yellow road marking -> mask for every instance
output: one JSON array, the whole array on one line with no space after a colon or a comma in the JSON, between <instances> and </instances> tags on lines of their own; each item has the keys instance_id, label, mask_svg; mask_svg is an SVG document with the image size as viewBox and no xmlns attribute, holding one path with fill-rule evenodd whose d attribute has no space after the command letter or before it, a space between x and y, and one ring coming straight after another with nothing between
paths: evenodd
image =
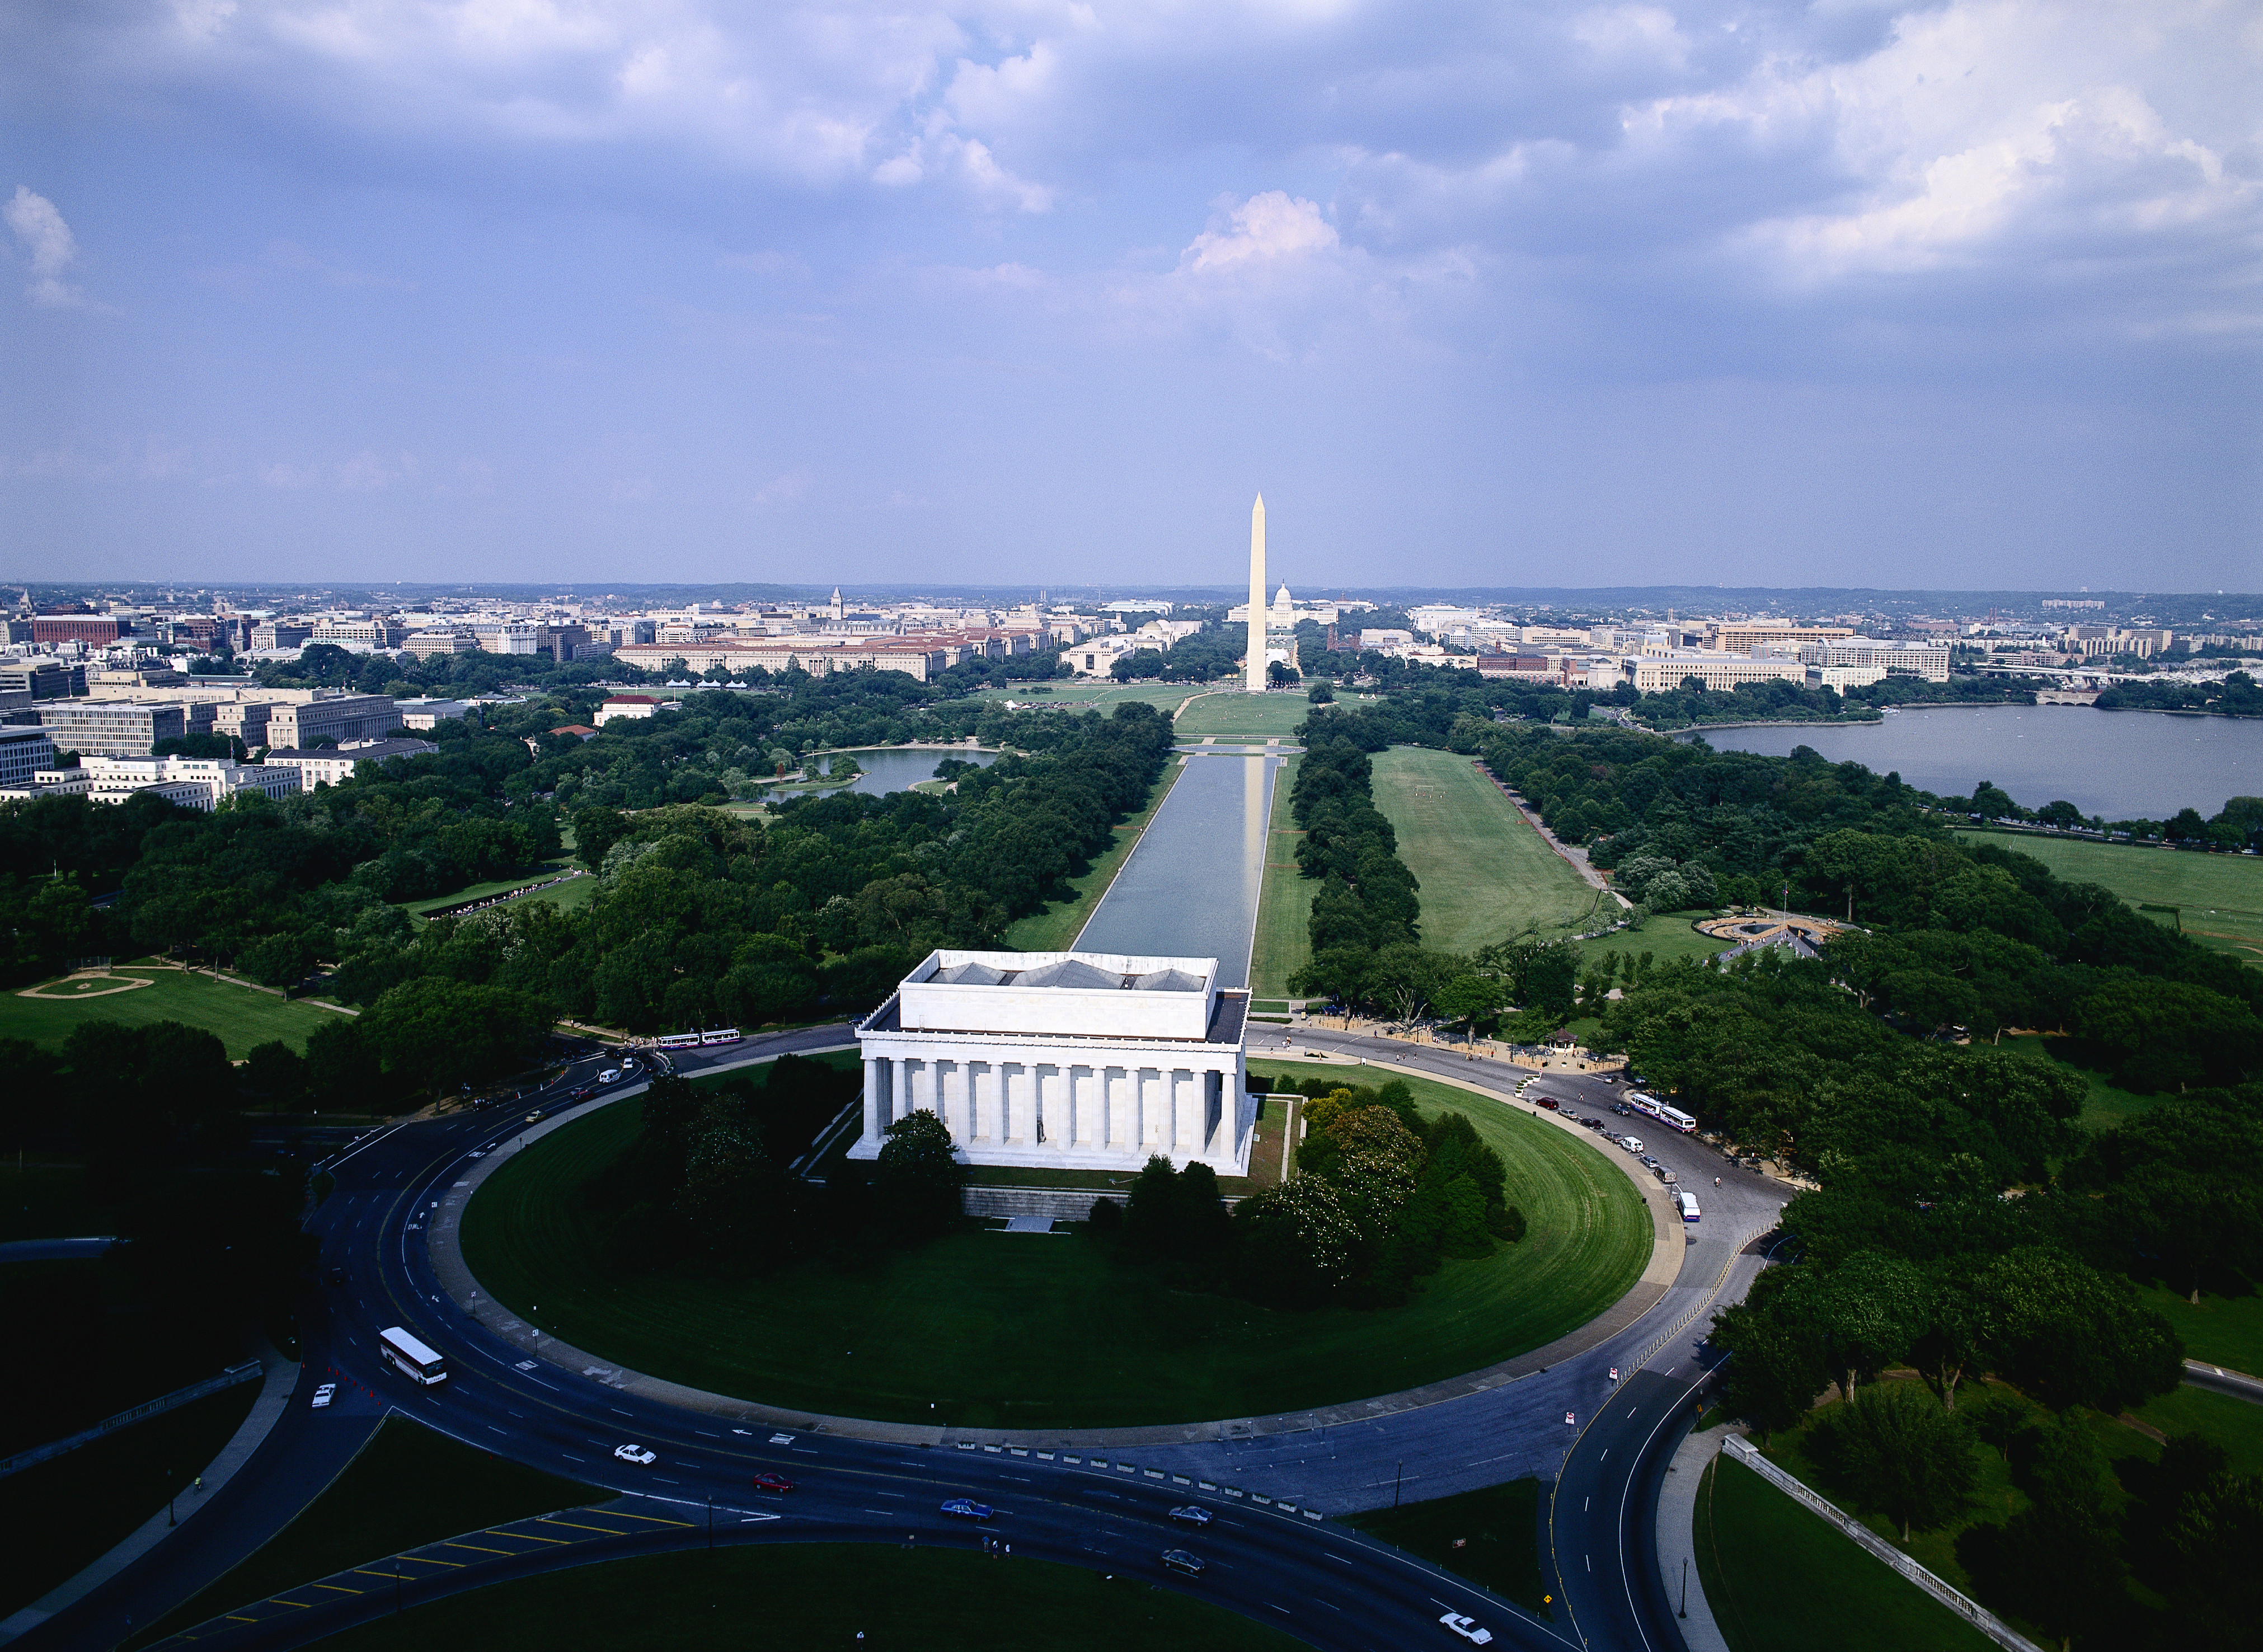
<instances>
[{"instance_id":1,"label":"yellow road marking","mask_svg":"<svg viewBox=\"0 0 2263 1652\"><path fill-rule=\"evenodd\" d=\"M552 1538L540 1534L531 1533L512 1530L499 1530L489 1527L488 1531L491 1534L508 1536L556 1544L568 1544L574 1540Z\"/></svg>"},{"instance_id":2,"label":"yellow road marking","mask_svg":"<svg viewBox=\"0 0 2263 1652\"><path fill-rule=\"evenodd\" d=\"M581 1523L562 1520L549 1517L539 1517L542 1523L559 1525L574 1528L600 1532L609 1535L626 1535L625 1532L613 1529L584 1525Z\"/></svg>"},{"instance_id":3,"label":"yellow road marking","mask_svg":"<svg viewBox=\"0 0 2263 1652\"><path fill-rule=\"evenodd\" d=\"M517 1552L454 1541L449 1541L442 1546L463 1548L468 1550L509 1556Z\"/></svg>"},{"instance_id":4,"label":"yellow road marking","mask_svg":"<svg viewBox=\"0 0 2263 1652\"><path fill-rule=\"evenodd\" d=\"M618 1517L643 1520L652 1523L684 1526L691 1525L692 1522L646 1516L625 1511L606 1511Z\"/></svg>"},{"instance_id":5,"label":"yellow road marking","mask_svg":"<svg viewBox=\"0 0 2263 1652\"><path fill-rule=\"evenodd\" d=\"M269 1604L277 1604L300 1609L311 1609L309 1603L300 1603L278 1597L270 1598Z\"/></svg>"},{"instance_id":6,"label":"yellow road marking","mask_svg":"<svg viewBox=\"0 0 2263 1652\"><path fill-rule=\"evenodd\" d=\"M342 1592L357 1595L365 1591L344 1586L329 1584L326 1583L317 1583L310 1586L330 1590L335 1592Z\"/></svg>"}]
</instances>

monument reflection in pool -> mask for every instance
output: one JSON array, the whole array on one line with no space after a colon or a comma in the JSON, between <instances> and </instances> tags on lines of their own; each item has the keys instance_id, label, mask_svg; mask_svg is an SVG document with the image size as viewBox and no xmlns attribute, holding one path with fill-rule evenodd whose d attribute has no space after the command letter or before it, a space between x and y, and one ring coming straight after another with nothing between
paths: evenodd
<instances>
[{"instance_id":1,"label":"monument reflection in pool","mask_svg":"<svg viewBox=\"0 0 2263 1652\"><path fill-rule=\"evenodd\" d=\"M1076 951L1140 955L1215 956L1219 961L1218 986L1246 989L1262 885L1269 812L1280 757L1267 752L1212 748L1186 755L1184 769L1074 946Z\"/></svg>"}]
</instances>

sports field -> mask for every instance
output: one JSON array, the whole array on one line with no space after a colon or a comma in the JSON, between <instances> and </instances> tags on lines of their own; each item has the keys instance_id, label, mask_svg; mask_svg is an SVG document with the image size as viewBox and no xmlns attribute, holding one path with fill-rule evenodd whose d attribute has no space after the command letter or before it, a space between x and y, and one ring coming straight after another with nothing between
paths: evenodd
<instances>
[{"instance_id":1,"label":"sports field","mask_svg":"<svg viewBox=\"0 0 2263 1652\"><path fill-rule=\"evenodd\" d=\"M168 1019L209 1030L221 1037L231 1059L241 1060L259 1044L278 1039L300 1050L311 1031L338 1013L250 988L170 967L118 966L103 977L76 976L0 994L0 1035L58 1048L76 1027L91 1021L112 1021L136 1027Z\"/></svg>"},{"instance_id":2,"label":"sports field","mask_svg":"<svg viewBox=\"0 0 2263 1652\"><path fill-rule=\"evenodd\" d=\"M1805 1652L1827 1646L1836 1652L1992 1652L1994 1643L1744 1465L1717 1457L1700 1484L1695 1520L1697 1568L1707 1603L1732 1652Z\"/></svg>"},{"instance_id":3,"label":"sports field","mask_svg":"<svg viewBox=\"0 0 2263 1652\"><path fill-rule=\"evenodd\" d=\"M2183 932L2203 943L2239 954L2251 962L2263 962L2263 857L2187 851L2007 833L1970 833L1971 837L2032 856L2064 880L2100 884L2133 904L2180 908ZM2176 914L2146 913L2164 923L2177 923Z\"/></svg>"},{"instance_id":4,"label":"sports field","mask_svg":"<svg viewBox=\"0 0 2263 1652\"><path fill-rule=\"evenodd\" d=\"M1289 978L1310 959L1309 920L1312 903L1319 882L1301 877L1293 858L1298 833L1294 827L1290 804L1298 758L1285 759L1276 779L1251 967L1251 984L1254 1008L1285 1008Z\"/></svg>"},{"instance_id":5,"label":"sports field","mask_svg":"<svg viewBox=\"0 0 2263 1652\"><path fill-rule=\"evenodd\" d=\"M1295 729L1314 709L1301 691L1284 691L1258 695L1233 690L1205 694L1194 701L1177 717L1174 733L1182 744L1214 737L1223 743L1262 743L1269 738L1290 742Z\"/></svg>"},{"instance_id":6,"label":"sports field","mask_svg":"<svg viewBox=\"0 0 2263 1652\"><path fill-rule=\"evenodd\" d=\"M1143 808L1114 830L1110 846L1095 858L1087 873L1068 880L1074 895L1022 917L1008 927L1003 941L1008 951L1046 952L1067 949L1074 940L1176 779L1183 772L1183 764L1175 757L1169 760Z\"/></svg>"},{"instance_id":7,"label":"sports field","mask_svg":"<svg viewBox=\"0 0 2263 1652\"><path fill-rule=\"evenodd\" d=\"M1469 757L1438 750L1398 746L1374 757L1373 794L1398 835L1399 852L1420 881L1422 943L1433 950L1467 953L1536 927L1544 935L1580 921L1595 909L1596 891L1550 847Z\"/></svg>"},{"instance_id":8,"label":"sports field","mask_svg":"<svg viewBox=\"0 0 2263 1652\"><path fill-rule=\"evenodd\" d=\"M560 1130L509 1162L474 1197L463 1227L465 1257L486 1292L520 1312L539 1302L542 1329L611 1362L688 1384L793 1409L950 1426L1036 1429L1131 1425L1265 1414L1395 1391L1493 1364L1574 1330L1632 1287L1652 1251L1651 1215L1627 1176L1589 1143L1485 1098L1415 1077L1407 1081L1425 1111L1461 1110L1507 1163L1509 1197L1529 1217L1527 1239L1483 1259L1449 1262L1401 1308L1276 1313L1228 1296L1175 1291L1149 1269L1115 1262L1080 1234L1045 1236L976 1231L882 1252L868 1269L804 1264L759 1279L625 1272L609 1264L575 1194L629 1146L640 1125L640 1102L625 1100ZM1253 1063L1253 1071L1373 1077L1347 1068Z\"/></svg>"}]
</instances>

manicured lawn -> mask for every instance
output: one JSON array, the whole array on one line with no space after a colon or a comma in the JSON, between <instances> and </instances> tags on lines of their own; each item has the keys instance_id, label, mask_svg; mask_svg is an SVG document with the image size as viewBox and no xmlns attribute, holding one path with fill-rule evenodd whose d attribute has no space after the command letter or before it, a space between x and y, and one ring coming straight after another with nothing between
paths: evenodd
<instances>
[{"instance_id":1,"label":"manicured lawn","mask_svg":"<svg viewBox=\"0 0 2263 1652\"><path fill-rule=\"evenodd\" d=\"M1638 931L1622 931L1584 941L1571 942L1585 961L1594 961L1611 951L1636 957L1649 953L1657 965L1678 959L1710 957L1734 944L1697 932L1695 921L1720 916L1716 910L1707 909L1652 915Z\"/></svg>"},{"instance_id":2,"label":"manicured lawn","mask_svg":"<svg viewBox=\"0 0 2263 1652\"><path fill-rule=\"evenodd\" d=\"M2103 1075L2064 1058L2066 1040L2039 1034L2008 1035L2002 1040L2000 1047L2055 1064L2083 1080L2090 1089L2079 1121L2093 1128L2108 1128L2150 1108L2153 1098L2121 1089L2110 1083Z\"/></svg>"},{"instance_id":3,"label":"manicured lawn","mask_svg":"<svg viewBox=\"0 0 2263 1652\"><path fill-rule=\"evenodd\" d=\"M2238 953L2252 962L2263 962L2263 859L2003 833L1973 833L1972 837L2032 856L2064 880L2100 884L2131 903L2180 907L2183 932L2207 944ZM2147 917L2172 924L2177 919L2168 913L2147 913Z\"/></svg>"},{"instance_id":4,"label":"manicured lawn","mask_svg":"<svg viewBox=\"0 0 2263 1652\"><path fill-rule=\"evenodd\" d=\"M1074 898L1052 903L1013 923L1007 930L1003 943L1009 951L1046 952L1067 950L1089 917L1147 824L1183 769L1177 758L1171 758L1151 792L1144 808L1114 830L1110 845L1095 859L1088 873L1069 880Z\"/></svg>"},{"instance_id":5,"label":"manicured lawn","mask_svg":"<svg viewBox=\"0 0 2263 1652\"><path fill-rule=\"evenodd\" d=\"M1427 749L1394 748L1374 756L1374 794L1395 830L1399 853L1420 881L1422 944L1435 950L1466 954L1535 927L1544 933L1577 923L1595 909L1596 893L1563 860L1465 756Z\"/></svg>"},{"instance_id":6,"label":"manicured lawn","mask_svg":"<svg viewBox=\"0 0 2263 1652\"><path fill-rule=\"evenodd\" d=\"M623 1102L557 1132L497 1171L473 1201L463 1228L466 1259L489 1294L520 1312L539 1302L543 1330L620 1365L712 1390L820 1412L966 1426L1044 1429L1139 1424L1262 1414L1394 1391L1492 1364L1566 1334L1617 1299L1638 1277L1653 1243L1649 1214L1626 1177L1587 1143L1485 1098L1413 1079L1419 1104L1462 1110L1508 1163L1509 1194L1531 1223L1526 1241L1483 1259L1448 1263L1406 1306L1389 1311L1277 1313L1230 1297L1172 1291L1147 1270L1117 1264L1080 1235L1044 1238L975 1231L886 1252L861 1272L812 1263L756 1281L619 1272L599 1252L573 1192L620 1154L641 1124L640 1103ZM1339 1077L1375 1080L1376 1070L1309 1069Z\"/></svg>"},{"instance_id":7,"label":"manicured lawn","mask_svg":"<svg viewBox=\"0 0 2263 1652\"><path fill-rule=\"evenodd\" d=\"M356 1565L473 1529L586 1503L608 1500L615 1495L493 1456L396 1416L387 1419L347 1468L274 1538L152 1629L145 1640L189 1627L235 1607Z\"/></svg>"},{"instance_id":8,"label":"manicured lawn","mask_svg":"<svg viewBox=\"0 0 2263 1652\"><path fill-rule=\"evenodd\" d=\"M164 1509L169 1493L181 1491L215 1458L248 1415L261 1386L250 1381L144 1421L70 1453L0 1481L0 1530L11 1534L0 1547L0 1618L4 1618L70 1578Z\"/></svg>"},{"instance_id":9,"label":"manicured lawn","mask_svg":"<svg viewBox=\"0 0 2263 1652\"><path fill-rule=\"evenodd\" d=\"M1545 1583L1539 1558L1538 1509L1541 1488L1536 1479L1524 1479L1475 1491L1348 1516L1346 1522L1536 1612L1544 1612Z\"/></svg>"},{"instance_id":10,"label":"manicured lawn","mask_svg":"<svg viewBox=\"0 0 2263 1652\"><path fill-rule=\"evenodd\" d=\"M1080 711L1096 709L1106 714L1118 704L1133 703L1153 705L1168 715L1189 697L1204 692L1209 685L1202 684L1139 684L1127 685L1058 679L1045 685L1052 692L1032 696L1030 685L1017 684L1004 689L986 689L969 698L1001 701L1010 699L1020 704L1041 709L1049 706Z\"/></svg>"},{"instance_id":11,"label":"manicured lawn","mask_svg":"<svg viewBox=\"0 0 2263 1652\"><path fill-rule=\"evenodd\" d=\"M1252 998L1259 1007L1284 1004L1289 994L1288 979L1310 960L1309 917L1319 880L1302 878L1293 858L1299 833L1294 827L1290 801L1298 759L1285 760L1276 778L1251 967Z\"/></svg>"},{"instance_id":12,"label":"manicured lawn","mask_svg":"<svg viewBox=\"0 0 2263 1652\"><path fill-rule=\"evenodd\" d=\"M1197 743L1213 736L1223 743L1262 743L1269 738L1288 742L1313 708L1301 691L1252 695L1236 690L1207 694L1189 704L1175 721L1175 734L1182 743Z\"/></svg>"},{"instance_id":13,"label":"manicured lawn","mask_svg":"<svg viewBox=\"0 0 2263 1652\"><path fill-rule=\"evenodd\" d=\"M433 910L506 893L528 882L559 876L567 867L556 866L514 878L469 886L448 895L403 903L404 909L416 917L424 917ZM595 894L597 880L593 877L583 877L551 886L519 898L543 901L570 909L584 903Z\"/></svg>"},{"instance_id":14,"label":"manicured lawn","mask_svg":"<svg viewBox=\"0 0 2263 1652\"><path fill-rule=\"evenodd\" d=\"M2263 1405L2209 1390L2181 1386L2167 1395L2151 1400L2135 1412L2136 1417L2170 1435L2198 1433L2225 1448L2230 1454L2235 1470L2250 1474L2263 1474Z\"/></svg>"},{"instance_id":15,"label":"manicured lawn","mask_svg":"<svg viewBox=\"0 0 2263 1652\"><path fill-rule=\"evenodd\" d=\"M71 997L24 996L22 989L0 993L0 1037L18 1038L58 1048L75 1028L90 1021L112 1021L135 1027L169 1019L210 1030L221 1037L230 1058L241 1060L256 1046L277 1039L301 1050L311 1030L336 1017L336 1012L212 977L173 968L121 965L108 972L112 975L151 982L151 985L125 990L106 990L98 982L81 992L51 982L28 990L72 993Z\"/></svg>"},{"instance_id":16,"label":"manicured lawn","mask_svg":"<svg viewBox=\"0 0 2263 1652\"><path fill-rule=\"evenodd\" d=\"M1995 1644L1751 1470L1727 1459L1716 1458L1699 1490L1695 1531L1697 1568L1710 1611L1733 1652L1992 1652Z\"/></svg>"},{"instance_id":17,"label":"manicured lawn","mask_svg":"<svg viewBox=\"0 0 2263 1652\"><path fill-rule=\"evenodd\" d=\"M1272 1628L1188 1595L1089 1569L1020 1557L1001 1563L969 1548L792 1543L684 1553L610 1562L485 1589L325 1640L325 1652L398 1652L398 1648L481 1648L482 1652L557 1652L560 1648L667 1648L669 1652L741 1652L748 1648L806 1648L857 1646L940 1652L1049 1652L1071 1646L1089 1652L1287 1652L1301 1644Z\"/></svg>"},{"instance_id":18,"label":"manicured lawn","mask_svg":"<svg viewBox=\"0 0 2263 1652\"><path fill-rule=\"evenodd\" d=\"M2141 1288L2144 1302L2166 1317L2183 1340L2187 1357L2252 1374L2263 1375L2263 1293L2229 1297L2205 1291L2197 1307L2175 1292L2156 1286Z\"/></svg>"}]
</instances>

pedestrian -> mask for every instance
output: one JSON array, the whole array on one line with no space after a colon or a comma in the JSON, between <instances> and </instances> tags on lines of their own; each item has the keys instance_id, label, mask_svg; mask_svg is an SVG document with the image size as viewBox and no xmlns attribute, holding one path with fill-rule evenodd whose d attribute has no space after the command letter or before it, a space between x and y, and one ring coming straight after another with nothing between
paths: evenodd
<instances>
[{"instance_id":1,"label":"pedestrian","mask_svg":"<svg viewBox=\"0 0 2263 1652\"><path fill-rule=\"evenodd\" d=\"M1722 1178L1717 1176L1715 1179L1715 1185L1717 1190L1722 1185Z\"/></svg>"}]
</instances>

